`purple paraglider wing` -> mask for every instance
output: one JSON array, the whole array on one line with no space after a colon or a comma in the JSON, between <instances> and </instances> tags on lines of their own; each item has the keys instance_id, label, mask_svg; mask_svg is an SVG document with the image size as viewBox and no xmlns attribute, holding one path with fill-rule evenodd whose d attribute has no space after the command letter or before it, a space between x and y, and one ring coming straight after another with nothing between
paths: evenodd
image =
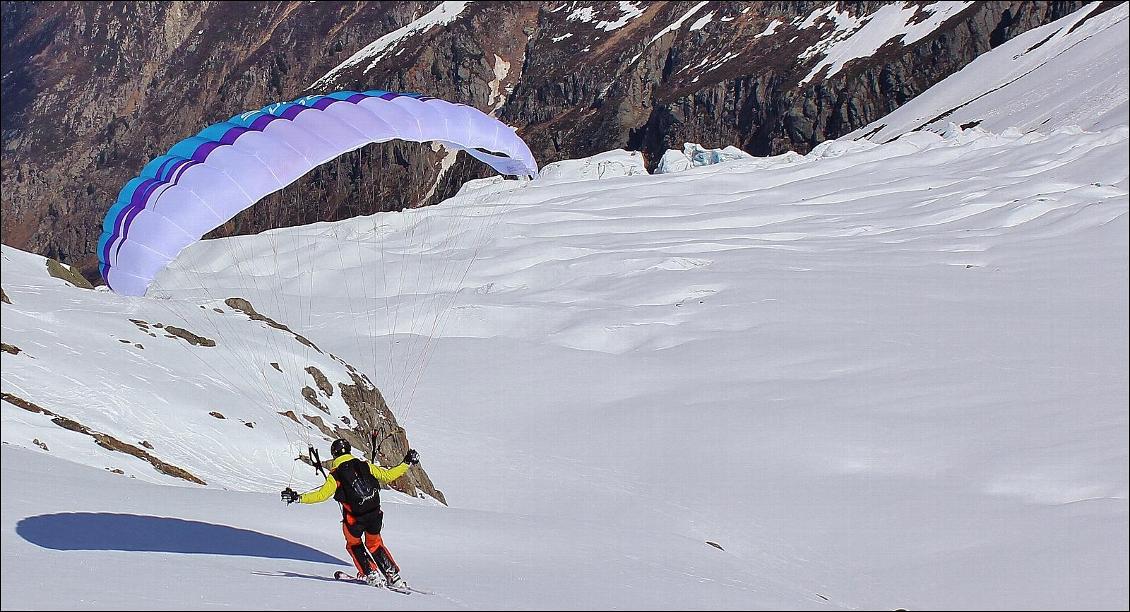
<instances>
[{"instance_id":1,"label":"purple paraglider wing","mask_svg":"<svg viewBox=\"0 0 1130 612\"><path fill-rule=\"evenodd\" d=\"M143 295L155 276L185 248L270 193L280 190L316 167L367 144L395 140L433 142L464 151L504 175L536 177L538 169L530 149L509 126L471 107L425 96L375 90L363 92L348 91L278 103L232 117L174 145L168 153L149 162L138 177L127 183L106 215L98 247L101 274L113 292L126 295Z\"/></svg>"}]
</instances>

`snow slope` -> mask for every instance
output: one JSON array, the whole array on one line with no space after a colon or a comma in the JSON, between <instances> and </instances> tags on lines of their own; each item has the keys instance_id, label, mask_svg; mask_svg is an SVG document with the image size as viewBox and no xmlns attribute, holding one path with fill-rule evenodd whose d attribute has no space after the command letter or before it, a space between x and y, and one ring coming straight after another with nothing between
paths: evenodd
<instances>
[{"instance_id":1,"label":"snow slope","mask_svg":"<svg viewBox=\"0 0 1130 612\"><path fill-rule=\"evenodd\" d=\"M807 83L825 71L824 78L829 78L839 73L850 60L872 56L889 41L896 41L904 45L909 45L929 35L945 22L970 6L973 2L963 1L945 1L926 4L903 2L890 3L859 20L846 11L841 13L835 4L814 10L797 28L802 29L811 27L820 19L831 19L835 24L834 30L800 56L805 59L824 54L800 83Z\"/></svg>"},{"instance_id":2,"label":"snow slope","mask_svg":"<svg viewBox=\"0 0 1130 612\"><path fill-rule=\"evenodd\" d=\"M130 445L213 486L265 492L310 479L312 468L295 460L311 444L323 446L329 438L316 424L348 427L357 422L337 385L354 383L349 364L283 330L250 319L219 299L193 303L159 299L130 299L104 290L82 289L49 274L45 258L3 246L3 290L10 303L3 303L3 343L14 351L2 353L4 401L0 401L4 443L35 449L45 447L51 454L151 482L193 486L192 481L163 472L141 457L97 444L93 435L58 425L55 418L64 418ZM331 386L327 393L307 368L316 368ZM26 402L50 413L35 412L17 405ZM305 386L322 409L302 397ZM172 331L179 328L192 335L179 336Z\"/></svg>"},{"instance_id":3,"label":"snow slope","mask_svg":"<svg viewBox=\"0 0 1130 612\"><path fill-rule=\"evenodd\" d=\"M333 505L286 508L266 483L286 481L289 464L244 483L221 475L233 469L197 422L181 430L183 453L221 486L171 487L106 472L103 459L41 451L26 439L36 431L17 407L4 404L2 607L289 608L385 606L433 608L1124 609L1128 606L1128 410L1130 398L1130 118L1123 103L1082 129L1068 124L1053 96L1033 96L1033 111L962 130L953 125L881 139L825 142L808 154L737 160L660 175L635 174L629 151L559 165L553 176L532 182L476 181L439 206L197 244L158 280L168 304L189 304L234 290L371 376L389 398L451 508L389 496L386 536L409 581L438 594L408 597L320 580L344 557ZM108 397L122 381L144 392L130 416L140 422L147 404L172 414L196 414L226 388L217 383L190 395L172 387L156 400L158 384L124 364L59 384L53 373L82 367L109 339L82 326L125 336L122 308L156 319L147 300L121 301L102 292L48 293L46 281L26 282L5 248L3 342L21 346L43 364L13 366L24 354L3 354L3 388L118 428L115 412L88 410L85 397ZM43 567L62 567L70 579L39 588ZM1038 131L1015 129L1035 113L1057 118ZM1093 44L1122 36L1125 25L1094 31ZM135 439L167 426L152 420L127 433ZM1081 24L1076 34L1117 16L1116 8ZM134 538L140 527L160 534L159 544ZM600 159L624 171L600 173Z\"/></svg>"},{"instance_id":4,"label":"snow slope","mask_svg":"<svg viewBox=\"0 0 1130 612\"><path fill-rule=\"evenodd\" d=\"M407 421L450 502L458 508L632 528L720 544L749 571L744 580L764 594L710 605L812 607L815 592L839 605L865 607L1123 607L1127 596L1127 127L1106 130L997 135L977 129L911 133L885 146L851 141L826 143L808 155L737 161L666 175L571 181L565 176L517 188L497 183L434 207L402 213L382 231L391 251L427 226L442 236L452 219L500 209L500 221L465 278L435 291L455 299ZM363 321L345 316L349 284L333 281L337 244L325 232L299 263L326 277L316 285L326 324L313 324L309 333L373 373L379 385L395 385L355 342L371 332ZM202 244L184 260L217 273L205 277L217 286L239 284L240 277L208 262L227 259L231 246ZM642 583L617 579L573 583L597 601L605 604ZM424 236L424 273L468 251ZM188 291L200 278L175 271L161 281L169 292ZM364 235L373 219L347 221L341 235ZM267 252L262 238L243 238L237 252ZM580 544L637 554L635 541L594 544ZM681 552L640 558L640 563L678 564ZM491 468L489 477L467 478L467 462ZM561 558L570 568L589 564L578 550ZM398 258L372 265L396 276ZM530 578L520 568L497 589ZM397 329L428 328L402 319Z\"/></svg>"},{"instance_id":5,"label":"snow slope","mask_svg":"<svg viewBox=\"0 0 1130 612\"><path fill-rule=\"evenodd\" d=\"M1125 125L1128 100L1127 82L1130 77L1130 25L1128 4L1122 3L1100 13L1100 2L1094 2L1068 16L1025 33L980 56L965 67L888 115L851 134L849 138L865 137L874 142L883 142L916 129L942 130L950 123L961 125L973 123L991 131L1000 132L1010 128L1046 131L1074 125L1090 130Z\"/></svg>"},{"instance_id":6,"label":"snow slope","mask_svg":"<svg viewBox=\"0 0 1130 612\"><path fill-rule=\"evenodd\" d=\"M405 504L403 496L385 499L385 540L413 586L430 592L408 596L332 580L334 570L352 571L339 529L340 514L335 504L285 507L274 494L158 486L4 445L2 453L2 548L4 609L275 609L298 610L357 609L548 609L560 604L575 608L703 606L741 607L744 601L776 602L784 606L820 601L814 594L766 594L737 559L685 537L590 521ZM678 550L680 564L664 567L655 560ZM51 571L50 588L44 588L44 571ZM594 588L615 580L613 588Z\"/></svg>"}]
</instances>

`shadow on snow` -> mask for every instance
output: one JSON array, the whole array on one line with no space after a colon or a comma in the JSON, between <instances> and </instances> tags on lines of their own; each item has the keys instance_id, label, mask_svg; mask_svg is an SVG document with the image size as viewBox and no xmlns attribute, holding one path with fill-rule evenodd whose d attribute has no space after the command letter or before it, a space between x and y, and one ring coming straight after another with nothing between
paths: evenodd
<instances>
[{"instance_id":1,"label":"shadow on snow","mask_svg":"<svg viewBox=\"0 0 1130 612\"><path fill-rule=\"evenodd\" d=\"M31 543L52 550L104 550L226 555L298 560L348 566L344 561L313 548L271 535L227 526L175 518L115 513L58 513L28 517L17 523L16 533Z\"/></svg>"}]
</instances>

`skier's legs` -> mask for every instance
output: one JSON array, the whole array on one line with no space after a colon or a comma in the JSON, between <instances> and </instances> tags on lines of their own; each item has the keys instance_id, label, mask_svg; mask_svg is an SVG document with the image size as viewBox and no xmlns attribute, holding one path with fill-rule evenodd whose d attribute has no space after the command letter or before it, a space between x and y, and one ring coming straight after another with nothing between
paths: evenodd
<instances>
[{"instance_id":1,"label":"skier's legs","mask_svg":"<svg viewBox=\"0 0 1130 612\"><path fill-rule=\"evenodd\" d=\"M387 577L398 575L400 570L394 559L388 549L384 544L382 535L366 532L365 535L365 541L366 547L372 556L377 565Z\"/></svg>"},{"instance_id":2,"label":"skier's legs","mask_svg":"<svg viewBox=\"0 0 1130 612\"><path fill-rule=\"evenodd\" d=\"M347 521L343 521L343 532L346 542L346 548L358 570L360 576L368 575L373 569L373 564L369 553L362 539L363 533L354 533Z\"/></svg>"},{"instance_id":3,"label":"skier's legs","mask_svg":"<svg viewBox=\"0 0 1130 612\"><path fill-rule=\"evenodd\" d=\"M392 581L399 573L399 568L385 544L381 535L381 531L383 524L383 512L379 511L357 517L357 527L364 529L364 538L366 547L382 573Z\"/></svg>"}]
</instances>

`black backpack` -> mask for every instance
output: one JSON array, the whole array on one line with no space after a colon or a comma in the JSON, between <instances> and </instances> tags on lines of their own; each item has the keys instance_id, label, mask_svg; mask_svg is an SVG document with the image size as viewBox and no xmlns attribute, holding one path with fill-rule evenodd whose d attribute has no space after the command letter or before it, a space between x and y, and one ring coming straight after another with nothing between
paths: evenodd
<instances>
[{"instance_id":1,"label":"black backpack","mask_svg":"<svg viewBox=\"0 0 1130 612\"><path fill-rule=\"evenodd\" d=\"M360 515L379 510L380 506L379 494L380 483L372 474L368 464L359 459L355 458L341 464L331 472L338 484L334 499L343 505L348 512L355 515Z\"/></svg>"}]
</instances>

